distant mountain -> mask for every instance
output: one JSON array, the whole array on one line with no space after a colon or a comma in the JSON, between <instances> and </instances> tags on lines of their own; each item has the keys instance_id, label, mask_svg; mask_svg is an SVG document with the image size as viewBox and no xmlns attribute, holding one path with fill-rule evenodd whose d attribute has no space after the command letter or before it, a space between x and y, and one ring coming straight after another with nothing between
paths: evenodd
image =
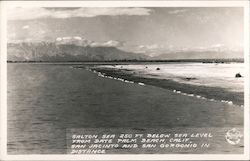
<instances>
[{"instance_id":1,"label":"distant mountain","mask_svg":"<svg viewBox=\"0 0 250 161\"><path fill-rule=\"evenodd\" d=\"M57 41L45 42L16 42L8 43L8 55L7 57L8 61L111 61L146 60L162 60L203 59L226 59L243 58L243 51L239 50L233 50L225 48L213 48L198 50L189 50L167 51L162 50L160 53L156 54L144 53L145 54L125 51L118 48L120 42L114 41L110 41L102 43L92 42L85 39L75 38L69 38L61 38Z\"/></svg>"},{"instance_id":2,"label":"distant mountain","mask_svg":"<svg viewBox=\"0 0 250 161\"><path fill-rule=\"evenodd\" d=\"M8 43L8 50L7 48L8 53L7 60L10 61L103 61L126 60L146 60L148 57L142 54L126 52L119 49L113 46L90 46L86 45L84 46L73 44L60 44L53 42L37 42L33 43L27 42L23 42L19 43Z\"/></svg>"},{"instance_id":3,"label":"distant mountain","mask_svg":"<svg viewBox=\"0 0 250 161\"><path fill-rule=\"evenodd\" d=\"M168 53L160 54L156 56L152 57L152 59L157 60L166 60L187 59L228 59L243 58L244 56L243 51L232 51L226 50L220 51L208 50L206 51L179 51Z\"/></svg>"}]
</instances>

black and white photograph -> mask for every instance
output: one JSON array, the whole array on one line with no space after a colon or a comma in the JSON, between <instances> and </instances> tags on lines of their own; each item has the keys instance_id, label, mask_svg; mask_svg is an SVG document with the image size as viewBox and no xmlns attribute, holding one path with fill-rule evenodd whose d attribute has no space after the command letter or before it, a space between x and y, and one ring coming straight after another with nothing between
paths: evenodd
<instances>
[{"instance_id":1,"label":"black and white photograph","mask_svg":"<svg viewBox=\"0 0 250 161\"><path fill-rule=\"evenodd\" d=\"M193 155L228 155L249 156L249 122L248 114L249 110L249 94L248 90L249 76L249 39L244 35L250 32L245 28L249 22L247 18L248 7L244 1L229 5L231 2L209 5L203 2L185 5L176 2L158 4L140 1L139 5L132 2L114 3L116 5L105 5L109 2L96 3L92 1L90 6L87 2L69 4L65 1L38 5L33 2L22 3L6 2L4 12L6 23L6 31L1 38L5 44L6 49L1 51L1 61L6 62L2 65L1 79L6 78L6 91L2 90L1 100L6 99L1 105L1 117L1 126L6 138L1 138L6 156L30 156L34 155L45 156L53 155L78 157L83 160L86 155L90 158L97 156L99 160L116 155L141 157L154 156L167 157L174 154L178 156Z\"/></svg>"}]
</instances>

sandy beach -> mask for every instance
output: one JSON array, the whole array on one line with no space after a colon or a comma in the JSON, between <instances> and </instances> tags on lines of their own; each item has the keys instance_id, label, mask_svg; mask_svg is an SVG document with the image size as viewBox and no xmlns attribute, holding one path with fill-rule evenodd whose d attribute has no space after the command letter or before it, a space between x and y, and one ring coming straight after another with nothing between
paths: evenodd
<instances>
[{"instance_id":1,"label":"sandy beach","mask_svg":"<svg viewBox=\"0 0 250 161\"><path fill-rule=\"evenodd\" d=\"M218 101L230 104L234 104L243 107L244 103L244 99L243 78L234 78L234 74L228 75L223 76L222 74L226 72L221 69L221 73L212 73L213 71L209 71L209 66L201 67L203 68L194 69L195 65L199 66L199 64L178 64L177 62L176 69L171 70L173 67L169 70L164 72L157 72L157 67L160 71L164 64L152 65L154 69L149 69L150 64L140 65L102 65L91 67L90 69L95 72L99 72L99 76L104 77L115 79L121 78L123 82L124 81L130 83L138 83L142 85L145 84L167 89L180 94L188 96L193 96L202 99L206 99L212 101ZM234 71L230 71L234 68L229 68L228 71L234 73L241 70L243 70L239 68ZM215 66L218 64L212 65L214 71L219 70L220 67ZM179 70L185 70L178 75L178 73L178 66L185 66L180 68ZM197 74L191 74L195 71L200 70ZM201 78L195 76L204 75L206 76ZM177 74L173 75L175 71ZM206 72L212 72L209 74ZM184 69L189 68L191 69ZM212 75L213 77L209 76ZM228 77L230 78L223 78Z\"/></svg>"}]
</instances>

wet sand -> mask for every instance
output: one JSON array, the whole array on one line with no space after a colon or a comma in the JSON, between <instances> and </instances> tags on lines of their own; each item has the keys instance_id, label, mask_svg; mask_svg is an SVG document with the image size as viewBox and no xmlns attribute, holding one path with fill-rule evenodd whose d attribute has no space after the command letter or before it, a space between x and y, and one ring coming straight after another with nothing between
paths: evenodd
<instances>
[{"instance_id":1,"label":"wet sand","mask_svg":"<svg viewBox=\"0 0 250 161\"><path fill-rule=\"evenodd\" d=\"M244 94L243 92L239 92L229 91L223 88L214 87L210 87L199 85L195 85L176 82L170 79L165 79L151 78L146 75L140 74L140 75L134 71L126 69L122 69L108 68L96 66L95 67L91 67L91 69L100 72L105 75L108 76L121 78L125 80L129 80L138 83L140 82L145 84L154 86L159 87L170 90L179 91L183 93L190 94L194 94L198 96L213 100L221 101L223 102L230 101L234 103L232 104L238 105L240 106L244 104ZM188 81L188 77L187 80L185 81Z\"/></svg>"}]
</instances>

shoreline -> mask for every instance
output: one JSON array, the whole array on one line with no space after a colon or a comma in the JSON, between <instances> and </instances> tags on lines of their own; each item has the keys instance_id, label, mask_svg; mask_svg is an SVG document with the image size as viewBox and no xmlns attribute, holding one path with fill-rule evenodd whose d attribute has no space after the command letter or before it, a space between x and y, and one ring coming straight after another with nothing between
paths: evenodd
<instances>
[{"instance_id":1,"label":"shoreline","mask_svg":"<svg viewBox=\"0 0 250 161\"><path fill-rule=\"evenodd\" d=\"M72 68L84 68L90 71L98 74L98 76L104 77L117 80L123 81L126 83L136 83L140 85L150 85L170 90L174 92L174 93L178 93L184 95L198 98L199 99L206 99L212 101L217 101L229 104L232 104L237 105L243 108L244 106L244 92L240 92L226 91L225 89L216 87L199 86L197 85L187 84L178 82L168 79L163 79L151 78L140 76L132 75L131 70L125 69L114 69L102 67L95 66L91 67L83 67L80 66Z\"/></svg>"}]
</instances>

